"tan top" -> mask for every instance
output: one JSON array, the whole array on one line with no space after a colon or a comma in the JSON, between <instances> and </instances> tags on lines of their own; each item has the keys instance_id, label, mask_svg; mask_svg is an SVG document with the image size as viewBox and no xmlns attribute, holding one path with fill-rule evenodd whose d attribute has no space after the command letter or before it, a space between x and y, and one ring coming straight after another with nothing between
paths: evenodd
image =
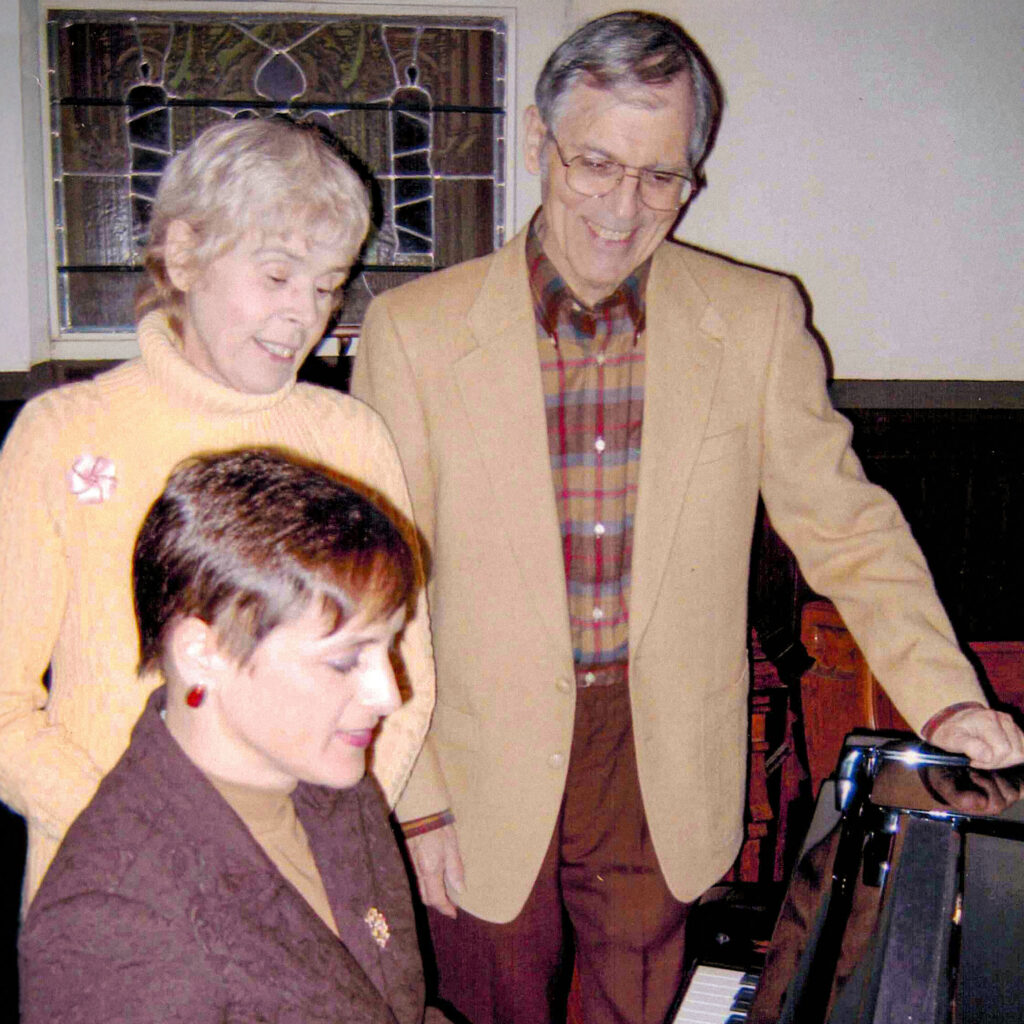
<instances>
[{"instance_id":1,"label":"tan top","mask_svg":"<svg viewBox=\"0 0 1024 1024\"><path fill-rule=\"evenodd\" d=\"M290 790L274 790L242 785L210 775L205 776L242 820L256 841L287 881L291 883L335 935L339 934L322 879L312 854L307 835L296 813Z\"/></svg>"}]
</instances>

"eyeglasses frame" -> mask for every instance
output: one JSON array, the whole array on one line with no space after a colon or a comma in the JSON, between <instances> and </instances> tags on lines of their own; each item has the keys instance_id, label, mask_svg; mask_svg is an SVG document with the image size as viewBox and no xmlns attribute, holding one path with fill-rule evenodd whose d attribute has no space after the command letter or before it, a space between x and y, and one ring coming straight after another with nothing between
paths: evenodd
<instances>
[{"instance_id":1,"label":"eyeglasses frame","mask_svg":"<svg viewBox=\"0 0 1024 1024\"><path fill-rule=\"evenodd\" d=\"M566 182L570 189L578 195L590 198L602 198L615 190L626 177L634 178L638 181L637 194L641 202L651 210L665 213L684 207L694 196L700 187L700 183L682 172L666 171L657 172L676 177L689 185L689 191L673 206L665 208L651 206L644 197L642 172L651 169L623 164L613 160L606 161L619 167L621 173L607 191L596 194L583 192L573 187L569 180L569 171L572 164L584 158L584 154L580 154L567 161L556 137L551 129L546 129L546 136L553 142L559 160L567 171Z\"/></svg>"}]
</instances>

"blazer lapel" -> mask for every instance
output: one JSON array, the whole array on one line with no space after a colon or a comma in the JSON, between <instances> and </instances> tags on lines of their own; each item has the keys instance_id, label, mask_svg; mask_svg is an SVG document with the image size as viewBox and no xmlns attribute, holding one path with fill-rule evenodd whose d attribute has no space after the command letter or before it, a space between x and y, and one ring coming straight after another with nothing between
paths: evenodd
<instances>
[{"instance_id":1,"label":"blazer lapel","mask_svg":"<svg viewBox=\"0 0 1024 1024\"><path fill-rule=\"evenodd\" d=\"M456 380L495 503L521 574L517 583L529 593L544 627L561 652L572 654L561 540L552 478L535 325L525 263L524 232L512 244L495 254L487 277L468 318L476 345L454 365Z\"/></svg>"},{"instance_id":2,"label":"blazer lapel","mask_svg":"<svg viewBox=\"0 0 1024 1024\"><path fill-rule=\"evenodd\" d=\"M296 804L322 877L335 920L341 945L331 937L332 946L352 956L400 1024L417 1024L423 1009L423 981L414 919L404 867L386 818L387 808L372 789L375 784L366 779L355 788L328 793L304 785Z\"/></svg>"},{"instance_id":3,"label":"blazer lapel","mask_svg":"<svg viewBox=\"0 0 1024 1024\"><path fill-rule=\"evenodd\" d=\"M694 279L684 272L679 261L668 261L655 255L648 287L644 415L633 554L630 608L630 648L635 652L653 612L676 527L707 424L721 361L720 341L726 326Z\"/></svg>"}]
</instances>

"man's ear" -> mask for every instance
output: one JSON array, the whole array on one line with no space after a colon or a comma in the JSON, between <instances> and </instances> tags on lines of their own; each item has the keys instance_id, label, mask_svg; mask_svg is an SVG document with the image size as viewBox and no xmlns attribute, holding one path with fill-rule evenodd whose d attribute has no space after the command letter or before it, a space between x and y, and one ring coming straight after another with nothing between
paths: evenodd
<instances>
[{"instance_id":1,"label":"man's ear","mask_svg":"<svg viewBox=\"0 0 1024 1024\"><path fill-rule=\"evenodd\" d=\"M524 117L524 164L529 173L536 175L542 173L542 150L547 137L547 128L542 120L538 109L535 105L531 105L526 111Z\"/></svg>"},{"instance_id":2,"label":"man's ear","mask_svg":"<svg viewBox=\"0 0 1024 1024\"><path fill-rule=\"evenodd\" d=\"M183 292L187 292L194 282L196 276L195 263L195 252L198 241L195 230L183 219L175 219L170 222L167 228L165 244L165 264L168 276L173 286Z\"/></svg>"},{"instance_id":3,"label":"man's ear","mask_svg":"<svg viewBox=\"0 0 1024 1024\"><path fill-rule=\"evenodd\" d=\"M175 673L186 686L202 685L209 690L216 685L221 672L228 662L219 645L217 633L213 627L196 617L192 616L175 620L168 629L167 647Z\"/></svg>"}]
</instances>

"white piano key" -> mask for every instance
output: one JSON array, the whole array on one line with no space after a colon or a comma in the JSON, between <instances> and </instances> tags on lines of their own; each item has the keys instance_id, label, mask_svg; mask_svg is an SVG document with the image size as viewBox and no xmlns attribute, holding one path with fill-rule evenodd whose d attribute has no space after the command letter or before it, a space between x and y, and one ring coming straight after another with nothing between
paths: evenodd
<instances>
[{"instance_id":1,"label":"white piano key","mask_svg":"<svg viewBox=\"0 0 1024 1024\"><path fill-rule=\"evenodd\" d=\"M756 976L742 970L716 967L701 964L696 968L679 1009L671 1024L732 1024L746 1019L749 1001L756 983Z\"/></svg>"}]
</instances>

